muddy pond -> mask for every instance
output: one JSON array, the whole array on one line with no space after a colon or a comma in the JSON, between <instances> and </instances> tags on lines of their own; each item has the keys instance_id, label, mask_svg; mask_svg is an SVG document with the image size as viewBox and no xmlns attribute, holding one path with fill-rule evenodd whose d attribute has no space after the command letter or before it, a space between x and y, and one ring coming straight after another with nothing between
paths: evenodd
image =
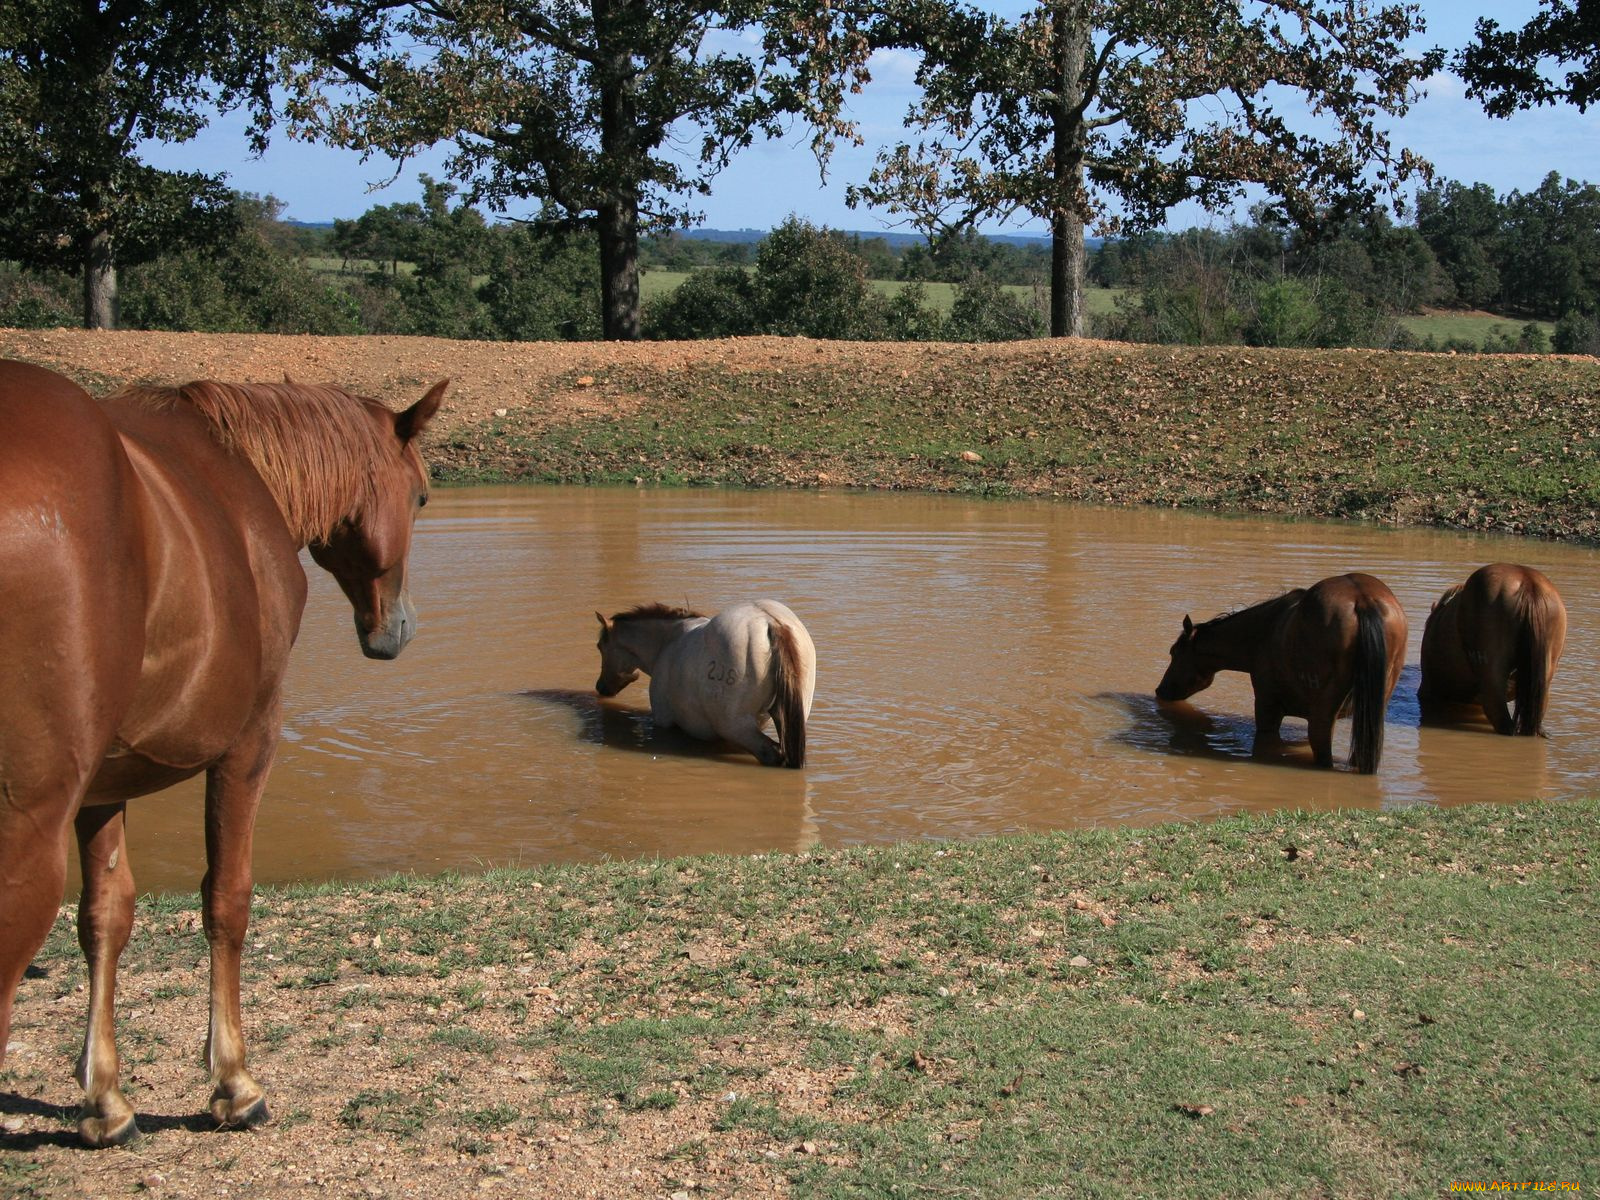
<instances>
[{"instance_id":1,"label":"muddy pond","mask_svg":"<svg viewBox=\"0 0 1600 1200\"><path fill-rule=\"evenodd\" d=\"M1600 699L1595 668L1600 559L1590 548L1443 533L909 495L529 488L438 490L419 523L411 583L421 632L397 662L361 658L346 603L318 568L287 687L285 735L260 816L255 859L261 883L624 857L751 852L1204 818L1244 810L1452 804L1580 794L1600 781ZM1311 769L1301 721L1285 721L1286 753L1253 761L1249 680L1227 673L1188 706L1164 712L1152 695L1184 613L1199 619L1355 568L1386 580L1411 621L1407 668L1390 708L1383 764L1375 777ZM818 648L818 684L804 771L760 768L750 756L651 729L644 680L604 703L594 695L596 617L652 599L709 610L762 595L785 600L805 622ZM1535 564L1557 583L1572 614L1568 645L1552 691L1548 739L1500 738L1484 724L1421 725L1414 692L1424 619L1441 590L1497 558ZM129 804L130 856L140 890L193 890L203 872L199 781ZM1348 754L1348 722L1341 723L1334 754Z\"/></svg>"}]
</instances>

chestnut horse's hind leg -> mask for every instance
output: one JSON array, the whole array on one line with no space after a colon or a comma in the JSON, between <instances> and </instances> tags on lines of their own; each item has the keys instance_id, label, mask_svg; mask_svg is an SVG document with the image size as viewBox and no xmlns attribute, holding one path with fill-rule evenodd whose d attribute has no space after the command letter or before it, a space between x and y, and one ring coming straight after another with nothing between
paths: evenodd
<instances>
[{"instance_id":1,"label":"chestnut horse's hind leg","mask_svg":"<svg viewBox=\"0 0 1600 1200\"><path fill-rule=\"evenodd\" d=\"M1333 766L1333 754L1332 747L1334 730L1338 712L1337 706L1331 706L1331 710L1313 712L1308 717L1308 738L1314 765L1318 767L1328 768Z\"/></svg>"},{"instance_id":2,"label":"chestnut horse's hind leg","mask_svg":"<svg viewBox=\"0 0 1600 1200\"><path fill-rule=\"evenodd\" d=\"M123 1144L138 1134L134 1111L120 1090L118 1056L115 1040L115 999L117 964L132 930L134 910L134 884L125 849L125 803L80 808L75 822L84 884L78 914L78 938L89 973L89 1011L82 1053L77 1064L77 1078L84 1091L84 1104L79 1119L80 1136L88 1146L99 1147Z\"/></svg>"},{"instance_id":3,"label":"chestnut horse's hind leg","mask_svg":"<svg viewBox=\"0 0 1600 1200\"><path fill-rule=\"evenodd\" d=\"M240 1011L240 961L248 924L253 883L252 852L255 816L276 746L279 713L275 703L265 719L243 736L226 757L208 771L206 795L206 844L208 869L202 885L203 922L211 953L210 1018L204 1057L214 1085L210 1106L213 1117L223 1126L254 1127L270 1118L263 1092L247 1069Z\"/></svg>"},{"instance_id":4,"label":"chestnut horse's hind leg","mask_svg":"<svg viewBox=\"0 0 1600 1200\"><path fill-rule=\"evenodd\" d=\"M0 777L0 1064L4 1064L16 992L26 969L51 929L63 895L67 870L68 820L72 802L63 796L58 809L42 812L25 808L13 794L10 782Z\"/></svg>"},{"instance_id":5,"label":"chestnut horse's hind leg","mask_svg":"<svg viewBox=\"0 0 1600 1200\"><path fill-rule=\"evenodd\" d=\"M1480 675L1478 699L1485 715L1496 732L1505 735L1514 734L1516 726L1508 701L1510 670L1499 671L1491 667L1485 667Z\"/></svg>"}]
</instances>

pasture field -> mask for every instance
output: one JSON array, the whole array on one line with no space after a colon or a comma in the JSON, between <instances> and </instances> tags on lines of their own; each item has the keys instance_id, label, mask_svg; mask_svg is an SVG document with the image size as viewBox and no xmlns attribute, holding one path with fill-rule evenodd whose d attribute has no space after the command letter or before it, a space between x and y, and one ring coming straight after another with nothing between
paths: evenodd
<instances>
[{"instance_id":1,"label":"pasture field","mask_svg":"<svg viewBox=\"0 0 1600 1200\"><path fill-rule=\"evenodd\" d=\"M1528 321L1476 311L1454 312L1440 310L1401 318L1401 322L1420 340L1431 336L1439 346L1453 339L1467 342L1481 347L1488 338L1506 336L1514 340ZM1533 321L1548 337L1555 329L1554 321Z\"/></svg>"},{"instance_id":2,"label":"pasture field","mask_svg":"<svg viewBox=\"0 0 1600 1200\"><path fill-rule=\"evenodd\" d=\"M650 269L641 274L641 297L647 301L670 293L685 280L690 272ZM942 314L949 314L957 291L956 284L940 282L923 283L925 303ZM1121 289L1091 288L1086 291L1086 303L1089 313L1110 312ZM870 285L880 294L892 297L908 286L902 282L887 280L871 280ZM1034 287L1019 285L1002 285L1002 290L1024 300L1033 300L1036 296Z\"/></svg>"},{"instance_id":3,"label":"pasture field","mask_svg":"<svg viewBox=\"0 0 1600 1200\"><path fill-rule=\"evenodd\" d=\"M0 1196L373 1197L494 1195L636 1197L1440 1196L1457 1180L1600 1184L1597 799L1543 805L1235 817L1214 824L754 857L612 863L261 892L245 956L246 1031L276 1119L248 1135L211 1132L197 1051L205 1030L205 949L192 893L143 901L120 983L123 1080L147 1134L129 1149L86 1154L74 1146L72 1067L84 1014L83 970L65 908L21 994L0 1090ZM767 338L680 346L502 345L418 339L159 335L0 330L0 352L64 370L97 391L132 380L331 378L397 405L443 375L456 380L426 448L440 477L690 485L909 488L1441 524L1591 540L1600 537L1600 478L1593 443L1600 364L1584 358L1179 349L1086 342L981 346L856 346Z\"/></svg>"},{"instance_id":4,"label":"pasture field","mask_svg":"<svg viewBox=\"0 0 1600 1200\"><path fill-rule=\"evenodd\" d=\"M247 1032L277 1119L251 1134L207 1134L204 1077L193 1056L204 1029L204 946L193 895L145 903L121 976L124 1077L147 1134L129 1150L84 1152L70 1145L73 1047L82 1017L81 965L65 911L19 1000L16 1052L0 1078L0 1192L15 1197L106 1195L767 1197L1036 1196L1439 1196L1455 1181L1597 1182L1600 1099L1600 902L1594 848L1600 802L1239 818L1205 825L767 856L606 864L265 892L258 896L245 972Z\"/></svg>"}]
</instances>

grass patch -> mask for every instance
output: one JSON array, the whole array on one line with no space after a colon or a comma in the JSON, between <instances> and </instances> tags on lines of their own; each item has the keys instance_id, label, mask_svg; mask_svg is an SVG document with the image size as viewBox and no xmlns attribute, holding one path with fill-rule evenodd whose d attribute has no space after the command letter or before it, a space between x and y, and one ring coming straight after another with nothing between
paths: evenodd
<instances>
[{"instance_id":1,"label":"grass patch","mask_svg":"<svg viewBox=\"0 0 1600 1200\"><path fill-rule=\"evenodd\" d=\"M421 1086L357 1085L346 1077L367 1039L328 1045L313 1067L336 1080L338 1130L417 1146L416 1167L438 1145L499 1171L516 1146L603 1142L612 1157L648 1144L650 1170L734 1169L751 1191L779 1187L800 1198L916 1195L1435 1196L1456 1180L1591 1180L1600 1144L1600 894L1595 876L1600 800L1522 806L1234 817L1213 823L768 856L553 867L474 878L262 892L253 930L331 964L337 987L272 987L272 971L297 979L302 967L249 960L275 1010L256 1046L267 1070L298 1041L287 1029L343 1029L353 995L381 994L384 1055ZM364 974L349 928L401 898L455 929L466 959L493 936L501 959L441 981ZM130 988L192 965L187 932L154 932ZM501 931L515 913L529 930L544 913L570 931L560 947ZM61 922L40 959L52 973L77 952ZM11 1191L49 1190L9 1165ZM310 1121L279 1136L314 1138L324 1123ZM0 1089L26 1085L9 1062ZM474 1055L452 1068L440 1049Z\"/></svg>"}]
</instances>

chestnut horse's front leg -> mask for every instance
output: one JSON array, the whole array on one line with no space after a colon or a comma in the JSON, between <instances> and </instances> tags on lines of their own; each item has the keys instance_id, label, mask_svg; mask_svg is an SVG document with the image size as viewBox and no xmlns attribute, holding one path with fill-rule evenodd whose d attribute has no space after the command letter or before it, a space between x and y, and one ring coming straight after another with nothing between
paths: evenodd
<instances>
[{"instance_id":1,"label":"chestnut horse's front leg","mask_svg":"<svg viewBox=\"0 0 1600 1200\"><path fill-rule=\"evenodd\" d=\"M265 713L208 772L206 794L206 844L208 869L202 884L203 923L210 948L210 1021L204 1057L214 1085L210 1106L213 1117L223 1126L252 1127L266 1121L269 1115L263 1092L247 1070L240 1010L240 962L248 924L253 884L252 855L255 816L277 745L280 715L276 699Z\"/></svg>"},{"instance_id":2,"label":"chestnut horse's front leg","mask_svg":"<svg viewBox=\"0 0 1600 1200\"><path fill-rule=\"evenodd\" d=\"M89 1010L84 1042L76 1073L85 1097L79 1120L80 1137L91 1147L119 1146L138 1135L134 1111L119 1088L119 1062L115 1039L115 999L117 964L131 934L136 893L126 851L124 802L83 807L75 817L83 882L78 918L78 940L87 965L89 977Z\"/></svg>"},{"instance_id":3,"label":"chestnut horse's front leg","mask_svg":"<svg viewBox=\"0 0 1600 1200\"><path fill-rule=\"evenodd\" d=\"M1281 726L1284 715L1283 707L1272 697L1258 690L1255 695L1254 709L1255 729L1252 754L1257 757L1282 747Z\"/></svg>"}]
</instances>

